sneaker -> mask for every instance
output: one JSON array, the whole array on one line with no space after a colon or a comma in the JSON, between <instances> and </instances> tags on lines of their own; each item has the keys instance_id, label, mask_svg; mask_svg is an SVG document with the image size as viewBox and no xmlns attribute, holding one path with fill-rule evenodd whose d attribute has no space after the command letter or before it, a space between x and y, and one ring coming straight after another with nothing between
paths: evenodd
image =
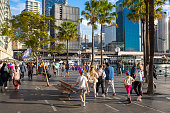
<instances>
[{"instance_id":1,"label":"sneaker","mask_svg":"<svg viewBox=\"0 0 170 113\"><path fill-rule=\"evenodd\" d=\"M102 94L102 97L105 97L105 94Z\"/></svg>"},{"instance_id":2,"label":"sneaker","mask_svg":"<svg viewBox=\"0 0 170 113\"><path fill-rule=\"evenodd\" d=\"M98 93L96 93L96 96L98 96Z\"/></svg>"},{"instance_id":3,"label":"sneaker","mask_svg":"<svg viewBox=\"0 0 170 113\"><path fill-rule=\"evenodd\" d=\"M85 107L85 102L83 102L83 107Z\"/></svg>"},{"instance_id":4,"label":"sneaker","mask_svg":"<svg viewBox=\"0 0 170 113\"><path fill-rule=\"evenodd\" d=\"M5 87L5 90L9 88L7 87Z\"/></svg>"},{"instance_id":5,"label":"sneaker","mask_svg":"<svg viewBox=\"0 0 170 113\"><path fill-rule=\"evenodd\" d=\"M130 98L128 102L131 103L131 102Z\"/></svg>"},{"instance_id":6,"label":"sneaker","mask_svg":"<svg viewBox=\"0 0 170 113\"><path fill-rule=\"evenodd\" d=\"M96 94L95 93L94 98L96 98Z\"/></svg>"},{"instance_id":7,"label":"sneaker","mask_svg":"<svg viewBox=\"0 0 170 113\"><path fill-rule=\"evenodd\" d=\"M116 93L114 93L113 96L116 96Z\"/></svg>"},{"instance_id":8,"label":"sneaker","mask_svg":"<svg viewBox=\"0 0 170 113\"><path fill-rule=\"evenodd\" d=\"M16 88L19 89L19 86Z\"/></svg>"}]
</instances>

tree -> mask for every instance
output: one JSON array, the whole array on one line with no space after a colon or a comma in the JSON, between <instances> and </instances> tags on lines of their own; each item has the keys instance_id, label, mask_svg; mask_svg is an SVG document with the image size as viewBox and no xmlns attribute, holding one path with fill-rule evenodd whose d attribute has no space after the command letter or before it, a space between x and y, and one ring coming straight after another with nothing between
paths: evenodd
<instances>
[{"instance_id":1,"label":"tree","mask_svg":"<svg viewBox=\"0 0 170 113\"><path fill-rule=\"evenodd\" d=\"M62 26L58 26L57 29L59 30L58 35L59 40L62 41L66 41L67 45L67 65L68 63L69 49L69 42L77 39L78 35L78 32L77 25L70 21L65 21L60 25Z\"/></svg>"},{"instance_id":2,"label":"tree","mask_svg":"<svg viewBox=\"0 0 170 113\"><path fill-rule=\"evenodd\" d=\"M2 29L2 35L9 36L9 38L13 41L22 41L27 48L31 48L32 54L33 55L36 57L37 66L36 66L38 71L38 55L42 50L42 46L46 46L47 45L51 42L56 41L48 35L47 30L49 27L47 23L45 22L50 21L52 24L56 21L51 17L47 17L38 13L36 13L36 14L30 11L27 12L25 11L20 14L15 16L10 20L10 24L4 25ZM47 86L49 86L48 78L47 81ZM45 77L47 78L47 76Z\"/></svg>"},{"instance_id":3,"label":"tree","mask_svg":"<svg viewBox=\"0 0 170 113\"><path fill-rule=\"evenodd\" d=\"M112 21L116 19L115 17L117 17L117 13L116 12L112 12L113 8L117 6L115 5L114 5L110 2L107 1L109 0L102 0L98 1L99 3L98 17L98 21L101 25L101 40L100 38L101 42L100 40L101 45L100 49L101 47L101 65L103 65L103 55L102 50L103 46L102 48L103 44L103 40L102 33L103 24L105 24L105 23L117 26L118 25L114 22Z\"/></svg>"},{"instance_id":4,"label":"tree","mask_svg":"<svg viewBox=\"0 0 170 113\"><path fill-rule=\"evenodd\" d=\"M89 25L93 26L92 27L92 60L91 65L94 65L94 30L98 28L97 27L96 23L98 19L97 17L98 15L99 3L95 0L89 0L91 1L87 1L85 4L85 10L83 10L81 14L85 16L85 19L89 21L88 24Z\"/></svg>"},{"instance_id":5,"label":"tree","mask_svg":"<svg viewBox=\"0 0 170 113\"><path fill-rule=\"evenodd\" d=\"M134 22L136 22L140 20L141 20L142 25L143 29L142 27L143 31L142 32L143 46L144 52L143 50L144 56L143 55L144 59L144 74L146 78L146 63L150 61L148 61L149 55L149 49L148 49L149 47L148 40L149 42L148 37L148 32L147 28L148 29L147 25L148 27L148 22L146 18L148 18L147 15L148 15L147 11L147 7L146 0L140 0L142 1L134 0L125 0L123 3L123 5L130 9L130 11L132 12L128 13L127 17ZM161 14L157 13L162 10L162 9L161 5L165 2L159 2L161 1L157 0L158 1L153 4L158 8L155 8L154 13L155 13L155 17L156 19L160 19L161 18ZM145 39L144 27L146 23L146 38Z\"/></svg>"},{"instance_id":6,"label":"tree","mask_svg":"<svg viewBox=\"0 0 170 113\"><path fill-rule=\"evenodd\" d=\"M149 76L150 74L149 78L149 82L148 89L147 93L149 94L153 94L154 93L153 90L153 71L154 57L154 41L155 43L154 38L154 0L150 0L149 3L149 32L150 46L150 57L149 72Z\"/></svg>"},{"instance_id":7,"label":"tree","mask_svg":"<svg viewBox=\"0 0 170 113\"><path fill-rule=\"evenodd\" d=\"M52 54L54 59L55 59L55 56L59 54L63 54L65 51L65 45L63 44L51 44L49 49L48 52L49 53L51 53Z\"/></svg>"},{"instance_id":8,"label":"tree","mask_svg":"<svg viewBox=\"0 0 170 113\"><path fill-rule=\"evenodd\" d=\"M50 17L47 17L38 13L36 13L36 14L30 11L26 12L25 11L20 14L15 16L10 20L11 26L7 25L4 25L2 30L2 34L5 35L9 36L9 38L13 41L22 41L27 48L31 48L32 52L32 54L36 57L37 65L38 63L38 52L42 50L42 46L44 45L50 44L51 41L54 41L54 39L53 39L48 35L47 30L49 28L48 24L44 23L47 21L52 21L50 22L54 23L54 19Z\"/></svg>"}]
</instances>

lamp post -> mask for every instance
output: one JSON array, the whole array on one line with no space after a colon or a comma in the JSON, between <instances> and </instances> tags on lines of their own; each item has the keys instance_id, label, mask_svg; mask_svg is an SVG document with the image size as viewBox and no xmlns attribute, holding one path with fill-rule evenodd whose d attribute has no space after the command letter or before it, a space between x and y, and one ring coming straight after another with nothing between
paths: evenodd
<instances>
[{"instance_id":1,"label":"lamp post","mask_svg":"<svg viewBox=\"0 0 170 113\"><path fill-rule=\"evenodd\" d=\"M118 46L115 50L115 51L117 55L117 77L119 73L118 74L119 66L118 61L118 57L120 50L120 48Z\"/></svg>"},{"instance_id":2,"label":"lamp post","mask_svg":"<svg viewBox=\"0 0 170 113\"><path fill-rule=\"evenodd\" d=\"M81 65L81 60L80 62L81 58L81 51L79 49L78 53L79 57L79 65Z\"/></svg>"}]
</instances>

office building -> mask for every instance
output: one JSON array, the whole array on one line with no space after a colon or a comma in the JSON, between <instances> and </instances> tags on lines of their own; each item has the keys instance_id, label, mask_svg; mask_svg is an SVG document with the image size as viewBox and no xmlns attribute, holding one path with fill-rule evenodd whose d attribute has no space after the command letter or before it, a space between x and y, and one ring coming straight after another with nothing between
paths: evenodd
<instances>
[{"instance_id":1,"label":"office building","mask_svg":"<svg viewBox=\"0 0 170 113\"><path fill-rule=\"evenodd\" d=\"M11 58L13 57L12 42L11 43L8 37L9 36L1 36L0 34L0 60L4 59L5 58ZM0 3L0 25L5 24L9 24L9 22L7 20L11 19L11 13L10 9L9 0L1 0Z\"/></svg>"},{"instance_id":2,"label":"office building","mask_svg":"<svg viewBox=\"0 0 170 113\"><path fill-rule=\"evenodd\" d=\"M55 3L58 4L63 4L67 5L67 0L42 0L42 14L45 14L45 16L50 16L50 11L52 7Z\"/></svg>"},{"instance_id":3,"label":"office building","mask_svg":"<svg viewBox=\"0 0 170 113\"><path fill-rule=\"evenodd\" d=\"M26 6L24 11L31 11L35 13L40 13L40 2L33 0L26 0Z\"/></svg>"},{"instance_id":4,"label":"office building","mask_svg":"<svg viewBox=\"0 0 170 113\"><path fill-rule=\"evenodd\" d=\"M69 49L72 50L79 50L80 48L80 43L81 45L80 38L80 23L78 23L78 19L80 19L80 8L78 7L73 7L68 5L54 4L54 5L51 10L50 13L51 16L56 20L55 24L56 26L60 26L62 22L63 23L65 21L70 21L77 25L78 32L79 36L78 35L77 40L69 43ZM53 38L56 38L56 43L59 43L58 39L57 41L57 36L58 30L50 29L50 33Z\"/></svg>"},{"instance_id":5,"label":"office building","mask_svg":"<svg viewBox=\"0 0 170 113\"><path fill-rule=\"evenodd\" d=\"M101 34L95 34L94 37L94 47L98 49L102 48L101 47ZM102 37L103 47L104 45L105 39L105 35L106 34L102 33Z\"/></svg>"},{"instance_id":6,"label":"office building","mask_svg":"<svg viewBox=\"0 0 170 113\"><path fill-rule=\"evenodd\" d=\"M121 47L121 50L126 51L141 51L141 23L139 22L134 23L127 18L127 14L130 12L129 9L123 7L122 2L124 0L120 0L117 2L116 3L117 6L116 11L118 15L118 19L117 17L116 22L118 26L116 30L116 41L117 41L119 45L116 45Z\"/></svg>"},{"instance_id":7,"label":"office building","mask_svg":"<svg viewBox=\"0 0 170 113\"><path fill-rule=\"evenodd\" d=\"M83 34L81 40L81 48L83 49L87 49L89 41L89 35L85 34Z\"/></svg>"},{"instance_id":8,"label":"office building","mask_svg":"<svg viewBox=\"0 0 170 113\"><path fill-rule=\"evenodd\" d=\"M168 32L169 34L168 29L168 24L169 26L168 22L169 22L168 18L169 20L168 15L168 11L162 11L160 12L162 16L162 17L159 21L158 19L157 34L157 44L158 52L163 52L164 53L168 51L169 49L169 39Z\"/></svg>"},{"instance_id":9,"label":"office building","mask_svg":"<svg viewBox=\"0 0 170 113\"><path fill-rule=\"evenodd\" d=\"M169 53L170 51L170 18L169 16L169 20L168 27L169 25L168 30L169 43Z\"/></svg>"},{"instance_id":10,"label":"office building","mask_svg":"<svg viewBox=\"0 0 170 113\"><path fill-rule=\"evenodd\" d=\"M107 25L105 25L107 24L103 25L102 33L104 33L105 41L104 42L104 46L105 46L112 42L112 41L116 41L116 27L115 26Z\"/></svg>"}]
</instances>

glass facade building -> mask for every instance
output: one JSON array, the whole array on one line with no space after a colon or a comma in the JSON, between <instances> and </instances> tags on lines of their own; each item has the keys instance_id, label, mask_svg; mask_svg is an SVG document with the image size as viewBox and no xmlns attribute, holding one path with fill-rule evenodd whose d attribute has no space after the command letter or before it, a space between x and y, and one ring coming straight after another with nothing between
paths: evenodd
<instances>
[{"instance_id":1,"label":"glass facade building","mask_svg":"<svg viewBox=\"0 0 170 113\"><path fill-rule=\"evenodd\" d=\"M55 3L60 4L67 4L67 0L42 0L42 14L46 13L45 14L45 16L50 16L50 11L52 7Z\"/></svg>"},{"instance_id":2,"label":"glass facade building","mask_svg":"<svg viewBox=\"0 0 170 113\"><path fill-rule=\"evenodd\" d=\"M119 46L121 47L121 50L126 51L141 51L141 25L140 21L135 23L134 23L127 18L127 14L130 12L129 9L123 7L122 2L124 0L119 0L116 4L117 6L116 11L118 15L118 19L117 17L116 22L118 26L118 28L116 30L116 40L118 44L119 42Z\"/></svg>"}]
</instances>

